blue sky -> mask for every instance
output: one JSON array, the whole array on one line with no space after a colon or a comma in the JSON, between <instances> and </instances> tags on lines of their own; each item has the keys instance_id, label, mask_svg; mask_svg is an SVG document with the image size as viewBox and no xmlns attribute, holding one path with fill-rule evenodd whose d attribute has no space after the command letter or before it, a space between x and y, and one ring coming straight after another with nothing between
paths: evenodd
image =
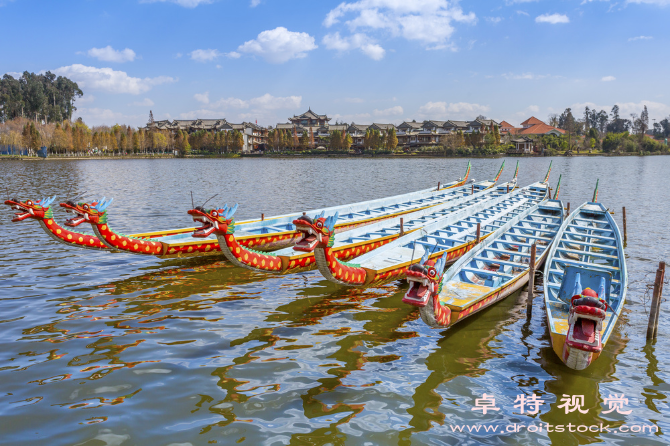
<instances>
[{"instance_id":1,"label":"blue sky","mask_svg":"<svg viewBox=\"0 0 670 446\"><path fill-rule=\"evenodd\" d=\"M289 0L70 0L63 2L28 0L0 0L3 42L0 48L0 73L53 71L78 81L86 95L76 103L79 113L89 125L121 123L144 125L151 109L156 119L226 118L230 122L252 121L271 126L308 109L344 121L362 123L433 119L472 119L480 114L517 125L532 114L541 119L572 106L581 117L585 105L608 109L617 102L626 116L648 106L651 118L662 119L670 114L670 94L667 90L670 0L488 0L482 1L412 0L352 0L344 2Z\"/></svg>"}]
</instances>

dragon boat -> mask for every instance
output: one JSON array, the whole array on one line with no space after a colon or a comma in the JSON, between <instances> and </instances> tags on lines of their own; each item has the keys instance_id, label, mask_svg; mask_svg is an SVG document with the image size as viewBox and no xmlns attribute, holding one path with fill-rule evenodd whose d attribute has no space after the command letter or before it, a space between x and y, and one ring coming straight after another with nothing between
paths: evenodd
<instances>
[{"instance_id":1,"label":"dragon boat","mask_svg":"<svg viewBox=\"0 0 670 446\"><path fill-rule=\"evenodd\" d=\"M517 291L527 283L529 278L532 244L536 246L535 266L540 267L545 260L563 219L563 205L559 200L553 199L534 204L499 228L484 241L460 259L445 272L446 253L436 261L430 260L428 250L419 264L412 265L406 273L410 286L402 301L418 308L422 321L433 328L446 328L498 302Z\"/></svg>"},{"instance_id":2,"label":"dragon boat","mask_svg":"<svg viewBox=\"0 0 670 446\"><path fill-rule=\"evenodd\" d=\"M18 211L11 222L18 222L28 220L37 220L46 233L55 240L61 243L71 246L75 246L88 249L105 250L111 249L97 237L93 235L72 231L60 225L55 221L51 207L56 197L33 200L28 199L22 202L19 198L6 199L5 204Z\"/></svg>"},{"instance_id":3,"label":"dragon boat","mask_svg":"<svg viewBox=\"0 0 670 446\"><path fill-rule=\"evenodd\" d=\"M300 234L295 245L272 252L259 252L242 245L237 241L233 219L234 209L230 211L226 208L215 211L216 217L210 211L208 219L217 218L216 232L222 252L233 264L253 270L286 274L316 269L314 250L318 244L331 247L332 255L343 261L347 261L393 241L403 235L417 230L437 218L443 217L477 203L505 193L505 190L489 188L490 182L473 183L474 190L484 190L480 193L474 193L428 208L406 214L402 217L403 223L396 219L386 219L373 224L343 232L336 233L335 226L339 216L337 212L332 216L326 217L324 212L313 217L301 216L293 221L293 225Z\"/></svg>"},{"instance_id":4,"label":"dragon boat","mask_svg":"<svg viewBox=\"0 0 670 446\"><path fill-rule=\"evenodd\" d=\"M611 335L623 308L627 291L628 277L621 234L614 220L605 206L597 202L597 185L592 201L583 204L570 214L558 231L555 244L549 253L544 272L544 301L552 346L557 355L570 369L583 370L598 358Z\"/></svg>"},{"instance_id":5,"label":"dragon boat","mask_svg":"<svg viewBox=\"0 0 670 446\"><path fill-rule=\"evenodd\" d=\"M138 254L156 255L163 258L220 254L220 247L214 231L218 223L215 218L208 218L218 216L218 209L206 210L202 207L197 207L189 211L194 220L203 223L202 228L189 228L190 234L183 230L176 230L138 234L127 236L112 230L108 223L106 210L111 202L104 199L99 202L91 203L79 203L69 202L60 204L70 212L74 212L77 216L65 223L70 226L75 226L85 222L92 224L96 235L111 249ZM476 189L472 186L464 186L470 171L470 162L465 177L437 189L433 188L411 193L353 204L334 207L328 210L340 209L348 211L348 221L336 228L339 232L370 224L417 210L426 208L491 187L493 184L484 184ZM296 213L287 215L258 220L249 220L236 223L240 228L240 243L257 250L268 251L279 249L293 244L298 234L291 221L302 214Z\"/></svg>"},{"instance_id":6,"label":"dragon boat","mask_svg":"<svg viewBox=\"0 0 670 446\"><path fill-rule=\"evenodd\" d=\"M459 211L438 219L420 229L388 243L374 251L364 254L357 258L355 263L343 262L333 255L332 248L322 245L315 248L315 257L319 271L330 281L341 285L363 287L379 285L395 279L403 278L408 267L413 264L418 263L427 250L431 251L430 258L435 260L447 252L446 264L451 264L474 247L476 243L482 240L520 212L549 196L548 172L543 182L534 184L518 190L515 183L508 183L497 186L498 192L497 198L480 202ZM477 235L478 223L480 227L479 239Z\"/></svg>"}]
</instances>

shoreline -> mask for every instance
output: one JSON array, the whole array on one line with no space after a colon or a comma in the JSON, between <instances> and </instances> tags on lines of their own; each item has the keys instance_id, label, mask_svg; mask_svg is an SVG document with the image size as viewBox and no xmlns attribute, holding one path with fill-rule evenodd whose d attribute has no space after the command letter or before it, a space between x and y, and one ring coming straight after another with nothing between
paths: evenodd
<instances>
[{"instance_id":1,"label":"shoreline","mask_svg":"<svg viewBox=\"0 0 670 446\"><path fill-rule=\"evenodd\" d=\"M254 154L245 154L229 156L225 155L195 155L183 157L167 156L148 156L136 155L103 157L97 156L75 157L51 157L43 158L35 156L0 155L0 161L58 161L109 160L155 160L178 159L242 159L246 158L273 159L305 159L309 158L368 159L424 159L428 158L437 159L480 159L501 158L505 157L512 158L575 157L619 157L642 156L666 156L670 153L658 153L654 152L642 153L599 153L591 154L587 153L575 154L568 156L562 154L556 155L511 155L503 154L456 156L443 156L432 154L399 154L395 155L385 154L375 155L363 154L359 155L341 154L325 154L321 155L315 154L270 154L266 155Z\"/></svg>"}]
</instances>

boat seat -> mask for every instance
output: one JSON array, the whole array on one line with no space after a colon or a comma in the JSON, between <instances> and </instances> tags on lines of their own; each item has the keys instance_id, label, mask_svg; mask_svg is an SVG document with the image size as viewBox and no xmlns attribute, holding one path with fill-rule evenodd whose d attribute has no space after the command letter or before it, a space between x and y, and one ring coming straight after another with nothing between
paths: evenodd
<instances>
[{"instance_id":1,"label":"boat seat","mask_svg":"<svg viewBox=\"0 0 670 446\"><path fill-rule=\"evenodd\" d=\"M561 277L562 277L564 273L563 271L558 269L552 268L547 271L547 274L555 274ZM614 285L620 285L620 281L618 280L612 279L611 283ZM551 286L549 285L556 282L545 282L547 286ZM560 287L560 283L558 283L559 288Z\"/></svg>"},{"instance_id":2,"label":"boat seat","mask_svg":"<svg viewBox=\"0 0 670 446\"><path fill-rule=\"evenodd\" d=\"M618 256L613 255L603 254L595 252L576 250L564 248L557 248L556 251L579 255L586 255L594 257L605 258L614 260L618 260Z\"/></svg>"},{"instance_id":3,"label":"boat seat","mask_svg":"<svg viewBox=\"0 0 670 446\"><path fill-rule=\"evenodd\" d=\"M516 266L517 267L527 268L529 265L528 263L521 263L503 260L502 259L498 259L488 258L478 256L473 258L473 260L477 260L485 262L497 264L502 265Z\"/></svg>"},{"instance_id":4,"label":"boat seat","mask_svg":"<svg viewBox=\"0 0 670 446\"><path fill-rule=\"evenodd\" d=\"M513 251L489 247L485 250L503 254L507 254L511 256L520 256L526 258L530 258L530 254L529 253Z\"/></svg>"},{"instance_id":5,"label":"boat seat","mask_svg":"<svg viewBox=\"0 0 670 446\"><path fill-rule=\"evenodd\" d=\"M568 227L566 228L573 228L577 229L594 231L607 232L612 232L612 229L608 228L589 227L585 226L570 224L566 226Z\"/></svg>"},{"instance_id":6,"label":"boat seat","mask_svg":"<svg viewBox=\"0 0 670 446\"><path fill-rule=\"evenodd\" d=\"M502 273L471 267L464 267L460 270L462 271L471 272L480 275L487 275L506 278L513 278L516 276L510 274Z\"/></svg>"},{"instance_id":7,"label":"boat seat","mask_svg":"<svg viewBox=\"0 0 670 446\"><path fill-rule=\"evenodd\" d=\"M559 244L560 242L585 246L594 247L598 248L603 249L617 250L618 249L616 245L606 245L594 243L586 242L575 240L570 240L563 238L562 238L558 240Z\"/></svg>"}]
</instances>

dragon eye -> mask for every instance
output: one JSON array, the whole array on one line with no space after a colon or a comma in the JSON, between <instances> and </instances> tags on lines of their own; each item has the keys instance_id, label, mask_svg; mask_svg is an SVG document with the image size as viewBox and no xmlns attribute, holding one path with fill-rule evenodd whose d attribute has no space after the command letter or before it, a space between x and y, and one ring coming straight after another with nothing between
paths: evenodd
<instances>
[{"instance_id":1,"label":"dragon eye","mask_svg":"<svg viewBox=\"0 0 670 446\"><path fill-rule=\"evenodd\" d=\"M28 206L32 206L33 205L33 201L31 200L27 200L26 203Z\"/></svg>"},{"instance_id":2,"label":"dragon eye","mask_svg":"<svg viewBox=\"0 0 670 446\"><path fill-rule=\"evenodd\" d=\"M318 228L322 228L323 226L323 222L319 221L319 223L318 221L316 225Z\"/></svg>"},{"instance_id":3,"label":"dragon eye","mask_svg":"<svg viewBox=\"0 0 670 446\"><path fill-rule=\"evenodd\" d=\"M211 214L213 217L218 217L218 212L216 211L212 211Z\"/></svg>"},{"instance_id":4,"label":"dragon eye","mask_svg":"<svg viewBox=\"0 0 670 446\"><path fill-rule=\"evenodd\" d=\"M84 210L88 210L89 208L90 207L86 204L84 204L83 207Z\"/></svg>"},{"instance_id":5,"label":"dragon eye","mask_svg":"<svg viewBox=\"0 0 670 446\"><path fill-rule=\"evenodd\" d=\"M428 271L428 275L431 277L435 277L437 273L435 269L433 268L432 268Z\"/></svg>"}]
</instances>

